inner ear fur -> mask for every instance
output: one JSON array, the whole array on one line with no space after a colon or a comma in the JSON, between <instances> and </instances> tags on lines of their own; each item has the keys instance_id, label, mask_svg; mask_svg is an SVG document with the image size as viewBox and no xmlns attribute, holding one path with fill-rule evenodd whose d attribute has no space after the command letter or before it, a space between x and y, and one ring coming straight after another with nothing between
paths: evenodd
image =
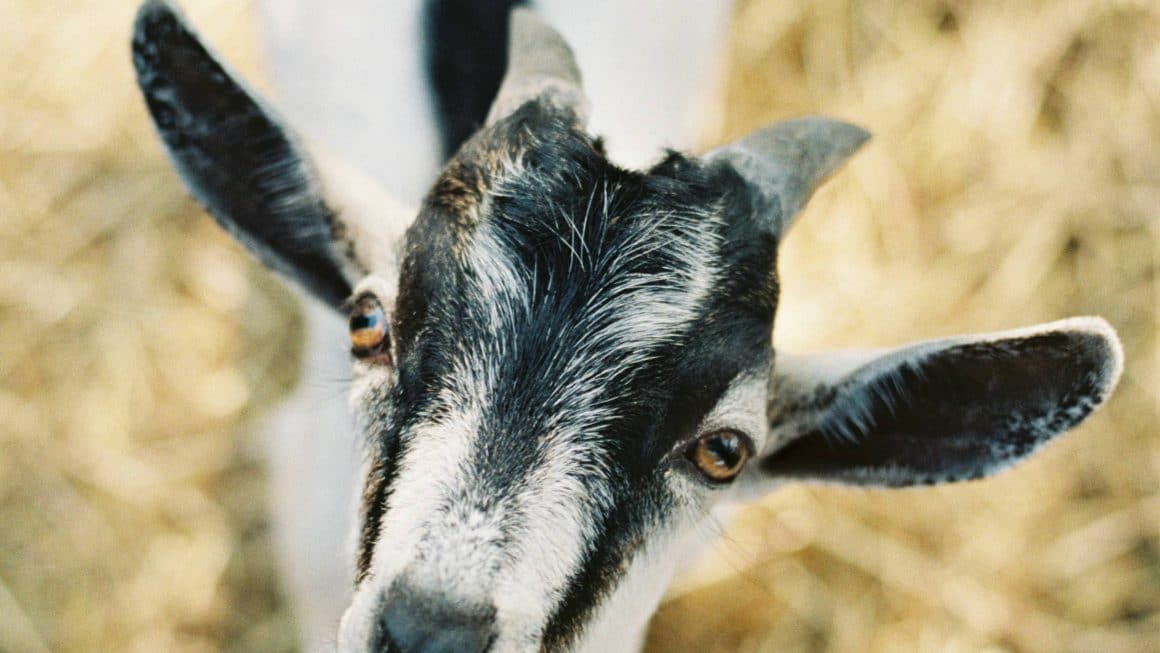
<instances>
[{"instance_id":1,"label":"inner ear fur","mask_svg":"<svg viewBox=\"0 0 1160 653\"><path fill-rule=\"evenodd\" d=\"M765 478L824 480L860 485L901 486L969 480L994 473L1022 460L1054 437L1079 424L1109 397L1122 370L1122 352L1116 333L1102 318L1076 318L1019 330L946 339L912 345L881 354L782 356L772 377L768 413L770 423L769 442L758 465Z\"/></svg>"}]
</instances>

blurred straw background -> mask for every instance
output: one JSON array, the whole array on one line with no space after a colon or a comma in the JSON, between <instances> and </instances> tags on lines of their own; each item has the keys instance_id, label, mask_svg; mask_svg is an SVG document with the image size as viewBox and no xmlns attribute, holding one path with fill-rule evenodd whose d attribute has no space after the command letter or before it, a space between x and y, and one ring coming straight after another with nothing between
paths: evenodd
<instances>
[{"instance_id":1,"label":"blurred straw background","mask_svg":"<svg viewBox=\"0 0 1160 653\"><path fill-rule=\"evenodd\" d=\"M725 91L706 141L721 141L782 117L821 111L867 125L877 138L813 203L783 250L778 345L793 349L896 344L914 338L1021 325L1076 314L1106 315L1124 338L1128 365L1118 394L1102 413L1028 464L990 481L930 490L885 492L795 487L746 510L709 559L682 580L656 619L650 651L1143 653L1160 649L1160 421L1157 309L1160 299L1160 3L1122 0L938 2L744 0L736 8L725 72ZM133 0L0 0L0 389L0 653L107 651L292 651L292 623L270 559L258 426L261 415L293 384L298 353L295 302L191 205L164 159L133 86L126 47ZM248 5L228 0L184 0L190 15L242 71L261 77L255 33Z\"/></svg>"}]
</instances>

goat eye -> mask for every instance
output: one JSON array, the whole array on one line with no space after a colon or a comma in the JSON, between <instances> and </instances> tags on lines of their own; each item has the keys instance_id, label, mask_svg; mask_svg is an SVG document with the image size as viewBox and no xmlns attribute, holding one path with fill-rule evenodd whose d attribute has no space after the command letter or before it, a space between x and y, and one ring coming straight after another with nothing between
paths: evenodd
<instances>
[{"instance_id":1,"label":"goat eye","mask_svg":"<svg viewBox=\"0 0 1160 653\"><path fill-rule=\"evenodd\" d=\"M349 321L350 337L353 355L361 357L381 356L387 352L389 343L386 318L382 306L374 297L364 296L355 302L351 311Z\"/></svg>"},{"instance_id":2,"label":"goat eye","mask_svg":"<svg viewBox=\"0 0 1160 653\"><path fill-rule=\"evenodd\" d=\"M699 437L686 452L686 456L711 482L722 483L730 481L740 472L749 456L749 448L743 436L735 431L723 430L708 433Z\"/></svg>"}]
</instances>

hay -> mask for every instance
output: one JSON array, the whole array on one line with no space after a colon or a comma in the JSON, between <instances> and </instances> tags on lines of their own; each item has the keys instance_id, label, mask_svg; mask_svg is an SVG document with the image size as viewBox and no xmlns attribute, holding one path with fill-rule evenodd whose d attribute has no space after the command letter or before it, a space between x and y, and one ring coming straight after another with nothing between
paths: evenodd
<instances>
[{"instance_id":1,"label":"hay","mask_svg":"<svg viewBox=\"0 0 1160 653\"><path fill-rule=\"evenodd\" d=\"M7 3L0 39L0 240L0 525L0 651L139 651L290 650L288 623L268 559L263 490L248 421L289 385L295 349L286 327L293 305L261 275L255 291L245 257L186 199L153 136L128 65L128 32L137 3L64 0ZM248 16L228 1L189 3L192 11L246 69L256 67Z\"/></svg>"},{"instance_id":2,"label":"hay","mask_svg":"<svg viewBox=\"0 0 1160 653\"><path fill-rule=\"evenodd\" d=\"M877 138L813 203L785 246L778 344L791 349L894 344L911 338L1018 325L1072 314L1103 313L1126 339L1127 370L1118 395L1100 415L1029 464L989 482L921 491L871 492L793 487L746 511L710 560L691 572L656 618L653 651L921 651L1134 652L1160 649L1160 444L1157 439L1157 267L1160 251L1160 6L1144 2L1077 0L1008 3L876 2L749 0L738 6L730 46L727 93L708 140L720 141L784 116L821 111L866 124ZM135 1L11 0L0 25L0 393L0 651L289 651L291 623L271 568L255 420L291 383L297 352L294 303L189 204L154 140L131 82L126 41ZM185 0L190 13L245 72L258 68L249 13L229 0Z\"/></svg>"}]
</instances>

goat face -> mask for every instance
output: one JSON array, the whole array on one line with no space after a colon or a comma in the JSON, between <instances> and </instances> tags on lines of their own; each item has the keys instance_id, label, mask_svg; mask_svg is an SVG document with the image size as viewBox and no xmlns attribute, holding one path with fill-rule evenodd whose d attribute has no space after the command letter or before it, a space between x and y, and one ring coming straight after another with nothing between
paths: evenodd
<instances>
[{"instance_id":1,"label":"goat face","mask_svg":"<svg viewBox=\"0 0 1160 653\"><path fill-rule=\"evenodd\" d=\"M390 356L375 351L359 362L354 402L372 450L359 571L376 593L417 592L471 604L482 614L494 612L502 637L535 644L542 635L553 650L567 643L647 547L656 548L667 530L694 525L764 436L764 406L771 356L769 337L778 292L773 269L776 239L754 227L746 185L733 169L672 155L646 173L626 172L607 162L597 142L573 125L571 115L533 101L483 131L465 146L435 185L408 236L397 298L382 294L389 280L372 278L355 289L356 303L394 307ZM720 468L697 468L698 438L716 433L703 456L721 456Z\"/></svg>"},{"instance_id":2,"label":"goat face","mask_svg":"<svg viewBox=\"0 0 1160 653\"><path fill-rule=\"evenodd\" d=\"M404 235L387 201L371 201L349 174L327 179L272 112L221 65L167 3L151 0L139 14L133 48L140 84L159 131L188 187L218 221L263 260L323 301L350 313L354 377L351 402L365 440L367 464L355 596L339 632L342 651L499 651L632 650L689 542L707 530L710 509L729 495L752 494L794 477L893 486L974 478L1007 466L1084 418L1108 396L1120 371L1119 343L1104 321L1088 317L1017 331L923 343L888 352L774 359L769 340L778 298L776 255L781 235L817 185L867 138L862 130L833 120L807 119L782 123L698 159L672 153L647 172L626 171L609 162L584 125L585 104L575 65L559 36L525 12L514 14L509 72L486 124L449 163Z\"/></svg>"}]
</instances>

